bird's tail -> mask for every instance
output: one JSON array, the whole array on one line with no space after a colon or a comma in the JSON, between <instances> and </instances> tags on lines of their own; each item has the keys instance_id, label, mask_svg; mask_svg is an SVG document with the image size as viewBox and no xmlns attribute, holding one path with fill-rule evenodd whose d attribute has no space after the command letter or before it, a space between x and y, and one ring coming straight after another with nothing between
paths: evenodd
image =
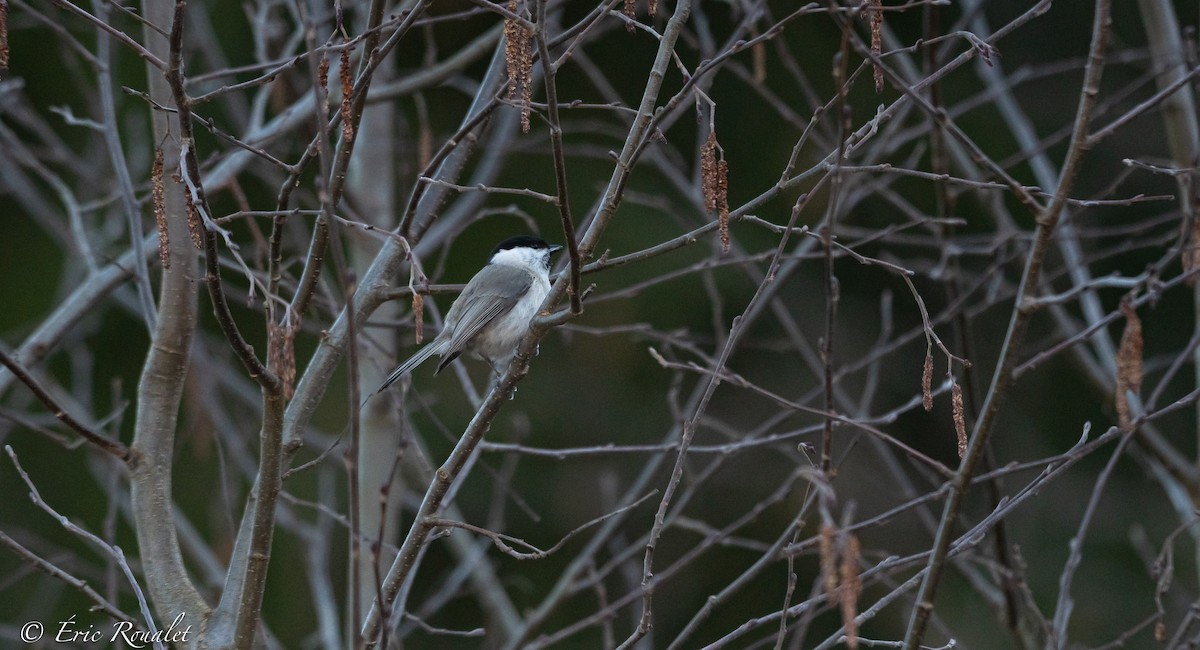
<instances>
[{"instance_id":1,"label":"bird's tail","mask_svg":"<svg viewBox=\"0 0 1200 650\"><path fill-rule=\"evenodd\" d=\"M375 393L381 392L388 388L391 384L423 362L438 351L441 346L434 341L424 347L395 369L382 383Z\"/></svg>"}]
</instances>

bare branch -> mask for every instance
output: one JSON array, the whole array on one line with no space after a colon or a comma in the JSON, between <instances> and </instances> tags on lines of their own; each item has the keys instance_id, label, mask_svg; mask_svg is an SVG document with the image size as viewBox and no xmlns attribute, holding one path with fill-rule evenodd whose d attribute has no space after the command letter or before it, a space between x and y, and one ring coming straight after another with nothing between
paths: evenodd
<instances>
[{"instance_id":1,"label":"bare branch","mask_svg":"<svg viewBox=\"0 0 1200 650\"><path fill-rule=\"evenodd\" d=\"M121 460L126 461L130 460L130 451L125 445L87 426L65 411L40 383L6 352L0 349L0 364L9 370L16 378L27 386L30 390L51 412L54 416L89 442L106 452Z\"/></svg>"},{"instance_id":2,"label":"bare branch","mask_svg":"<svg viewBox=\"0 0 1200 650\"><path fill-rule=\"evenodd\" d=\"M65 529L97 546L114 559L132 588L145 624L150 633L155 649L161 650L165 647L159 636L158 629L141 588L129 565L121 548L106 542L92 533L76 525L43 500L32 480L21 465L16 454L10 445L5 445L5 450L22 480L29 489L29 498L41 509L51 516ZM183 639L172 639L172 641L187 641L185 634ZM180 613L181 617L186 613Z\"/></svg>"}]
</instances>

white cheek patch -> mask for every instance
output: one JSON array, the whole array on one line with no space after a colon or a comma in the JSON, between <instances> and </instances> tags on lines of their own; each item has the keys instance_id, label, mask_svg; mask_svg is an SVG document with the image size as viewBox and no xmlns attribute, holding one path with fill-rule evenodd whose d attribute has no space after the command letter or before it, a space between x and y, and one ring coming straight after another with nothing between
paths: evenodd
<instances>
[{"instance_id":1,"label":"white cheek patch","mask_svg":"<svg viewBox=\"0 0 1200 650\"><path fill-rule=\"evenodd\" d=\"M525 247L518 248L507 249L496 252L491 259L491 263L512 266L528 266L534 268L544 267L546 264L544 260L549 257L547 250L539 249L533 249Z\"/></svg>"}]
</instances>

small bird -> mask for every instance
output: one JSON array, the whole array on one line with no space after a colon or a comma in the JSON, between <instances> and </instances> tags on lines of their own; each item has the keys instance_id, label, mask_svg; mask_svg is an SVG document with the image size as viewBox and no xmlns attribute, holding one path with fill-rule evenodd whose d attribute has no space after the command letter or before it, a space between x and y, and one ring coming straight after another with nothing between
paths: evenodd
<instances>
[{"instance_id":1,"label":"small bird","mask_svg":"<svg viewBox=\"0 0 1200 650\"><path fill-rule=\"evenodd\" d=\"M550 289L549 268L551 255L562 248L534 236L522 235L508 238L494 248L488 262L467 284L445 316L443 329L433 340L396 368L375 392L382 392L398 379L435 354L442 357L435 374L464 352L471 352L487 361L498 374L501 362L510 359Z\"/></svg>"}]
</instances>

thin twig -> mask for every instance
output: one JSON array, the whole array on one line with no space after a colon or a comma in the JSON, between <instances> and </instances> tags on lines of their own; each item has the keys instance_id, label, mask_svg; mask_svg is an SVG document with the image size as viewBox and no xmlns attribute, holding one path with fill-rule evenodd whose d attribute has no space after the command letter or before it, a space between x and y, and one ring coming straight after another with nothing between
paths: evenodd
<instances>
[{"instance_id":1,"label":"thin twig","mask_svg":"<svg viewBox=\"0 0 1200 650\"><path fill-rule=\"evenodd\" d=\"M30 390L50 411L59 420L95 446L123 461L129 461L132 453L124 444L92 429L78 420L67 412L31 374L5 351L0 348L0 364L9 370L16 378L27 386Z\"/></svg>"},{"instance_id":2,"label":"thin twig","mask_svg":"<svg viewBox=\"0 0 1200 650\"><path fill-rule=\"evenodd\" d=\"M153 640L153 645L157 650L161 650L165 647L159 637L158 630L141 587L133 573L123 552L119 546L109 544L97 536L73 523L66 517L58 513L54 508L44 501L32 480L21 465L11 445L4 445L5 450L22 480L29 489L29 497L33 503L50 515L63 527L74 534L93 543L114 559L129 583L137 600L140 612ZM181 611L180 616L187 614Z\"/></svg>"},{"instance_id":3,"label":"thin twig","mask_svg":"<svg viewBox=\"0 0 1200 650\"><path fill-rule=\"evenodd\" d=\"M1085 150L1085 141L1092 111L1099 89L1110 25L1109 0L1096 0L1092 41L1071 142L1054 198L1039 215L1035 239L1029 251L1020 287L994 376L962 462L954 480L954 488L947 499L924 576L913 607L905 637L905 648L915 650L921 643L929 617L934 609L934 598L944 565L953 527L968 490L970 480L987 444L1004 394L1011 380L1020 347L1032 312L1022 304L1037 291L1042 267L1063 203L1073 184Z\"/></svg>"},{"instance_id":4,"label":"thin twig","mask_svg":"<svg viewBox=\"0 0 1200 650\"><path fill-rule=\"evenodd\" d=\"M557 194L555 203L559 209L560 222L568 255L568 274L570 281L567 291L572 314L578 315L582 313L582 299L580 293L580 275L581 259L569 199L565 156L559 112L557 84L557 67L550 64L547 31L549 27L547 19L547 0L537 0L537 23L534 35L542 67L547 100L546 118L549 127L555 174Z\"/></svg>"}]
</instances>

